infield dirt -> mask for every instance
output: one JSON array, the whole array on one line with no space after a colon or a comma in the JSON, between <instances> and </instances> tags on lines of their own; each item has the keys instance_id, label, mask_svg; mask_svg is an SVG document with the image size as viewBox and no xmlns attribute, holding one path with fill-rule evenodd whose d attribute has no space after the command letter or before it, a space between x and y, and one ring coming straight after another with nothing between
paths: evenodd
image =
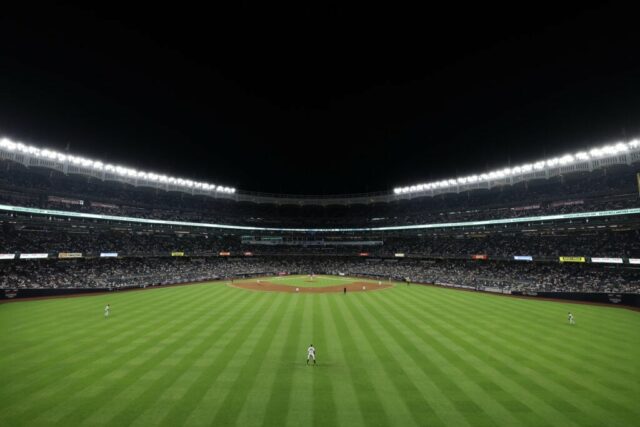
<instances>
[{"instance_id":1,"label":"infield dirt","mask_svg":"<svg viewBox=\"0 0 640 427\"><path fill-rule=\"evenodd\" d=\"M262 281L259 283L251 281L237 282L230 285L238 288L259 291L273 292L304 293L330 293L343 292L346 287L347 292L363 292L383 289L392 287L392 285L386 284L379 285L373 282L353 282L345 284L321 287L302 287L296 288L295 286L278 284L275 283Z\"/></svg>"}]
</instances>

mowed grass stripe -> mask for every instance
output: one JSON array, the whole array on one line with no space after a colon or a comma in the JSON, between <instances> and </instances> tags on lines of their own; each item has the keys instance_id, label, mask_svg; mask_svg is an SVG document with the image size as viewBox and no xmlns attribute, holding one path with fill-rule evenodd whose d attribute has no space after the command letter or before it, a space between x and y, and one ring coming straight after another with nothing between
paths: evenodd
<instances>
[{"instance_id":1,"label":"mowed grass stripe","mask_svg":"<svg viewBox=\"0 0 640 427\"><path fill-rule=\"evenodd\" d=\"M30 315L28 319L23 319L19 324L15 324L8 332L13 333L19 333L25 330L34 329L34 326L48 325L53 322L59 325L64 325L66 320L75 321L80 313L84 312L85 318L102 317L104 306L108 303L115 304L114 315L118 312L120 307L129 308L130 304L135 305L135 298L151 299L156 295L160 298L164 298L169 292L177 292L181 294L183 290L190 291L201 286L216 286L215 282L210 283L191 285L183 287L151 288L131 291L113 292L106 294L87 294L64 298L54 298L42 300L25 300L8 303L0 304L0 313L8 313L29 311ZM78 326L71 322L70 327Z\"/></svg>"},{"instance_id":2,"label":"mowed grass stripe","mask_svg":"<svg viewBox=\"0 0 640 427\"><path fill-rule=\"evenodd\" d=\"M587 423L594 414L591 402L574 398L575 392L570 387L557 381L556 376L566 377L566 373L555 366L553 362L526 365L529 371L523 366L523 360L530 360L535 351L535 340L517 344L518 338L504 339L492 333L486 333L482 328L475 330L474 337L469 340L475 340L481 347L486 341L494 344L491 348L496 353L496 357L506 364L516 364L526 372L531 372L527 377L536 379L536 386L544 388L539 391L540 398L546 400L548 404L563 413L571 412L573 419L584 417L583 421ZM464 330L466 323L460 316L452 316L444 312L442 316L447 320L447 326L455 326L452 330L458 333ZM458 302L449 301L449 306L454 307L458 305L460 309L454 312L466 312L473 313L482 309L477 303L472 306L462 305ZM613 403L612 407L625 412L628 410L618 404ZM608 417L607 413L599 413L599 417L604 420ZM608 400L607 395L601 395L601 399ZM523 333L527 326L525 322L522 326ZM478 336L482 337L483 341L478 340ZM591 413L588 417L585 412ZM595 390L595 395L600 394ZM517 330L513 326L512 331Z\"/></svg>"},{"instance_id":3,"label":"mowed grass stripe","mask_svg":"<svg viewBox=\"0 0 640 427\"><path fill-rule=\"evenodd\" d=\"M448 329L438 328L436 320L432 317L421 317L421 313L414 310L413 304L403 305L389 297L385 299L381 298L383 306L382 312L388 311L390 315L384 316L389 325L398 325L393 336L407 341L426 352L420 365L428 377L440 388L434 395L446 397L450 400L460 402L461 395L469 398L478 406L491 409L509 425L552 425L552 420L543 420L538 415L532 399L527 399L519 405L511 397L514 392L522 393L522 388L507 377L500 369L498 363L495 367L486 363L488 358L483 354L476 358L469 357L470 352L477 354L477 349L459 345L453 333L449 333ZM508 411L518 420L509 420L504 411ZM470 413L467 420L475 425L474 417ZM450 420L447 425L459 424ZM494 402L485 402L489 398Z\"/></svg>"},{"instance_id":4,"label":"mowed grass stripe","mask_svg":"<svg viewBox=\"0 0 640 427\"><path fill-rule=\"evenodd\" d=\"M87 381L93 374L100 373L106 375L114 369L114 365L107 363L107 359L113 359L122 364L138 351L143 351L149 346L145 342L127 352L119 351L127 347L119 347L120 344L126 344L129 338L127 334L122 334L118 332L128 329L130 324L139 325L144 317L137 316L130 322L115 323L120 326L115 330L112 319L107 320L100 318L101 335L94 335L94 344L87 344L89 348L98 350L81 352L84 358L75 360L82 363L71 363L65 361L66 353L57 347L50 348L56 361L53 369L50 364L38 377L36 381L19 380L18 384L27 384L28 388L23 389L20 394L14 394L13 398L20 398L18 407L23 407L22 412L15 415L27 420L46 413L47 408L58 408L71 407L75 405L62 406L62 401L71 400L71 396L84 388L89 387L91 383ZM113 351L108 351L107 340L102 338L113 333L115 338ZM40 403L40 411L29 411L31 400ZM143 311L151 320L149 313ZM92 329L86 328L85 333ZM185 294L185 298L189 296Z\"/></svg>"},{"instance_id":5,"label":"mowed grass stripe","mask_svg":"<svg viewBox=\"0 0 640 427\"><path fill-rule=\"evenodd\" d=\"M630 347L623 344L622 337L628 335L631 331L619 327L615 334L601 331L602 325L609 323L607 318L601 316L598 322L588 321L582 322L580 326L570 326L558 319L557 312L545 317L543 322L538 321L528 327L527 331L535 336L540 348L559 349L548 356L557 358L566 363L570 369L577 362L582 362L583 367L595 371L606 371L607 375L622 378L626 378L628 374L619 366L612 366L610 360L629 360L629 356L625 350ZM505 328L504 334L508 336L511 331ZM517 312L510 311L515 317ZM595 335L594 331L599 331Z\"/></svg>"},{"instance_id":6,"label":"mowed grass stripe","mask_svg":"<svg viewBox=\"0 0 640 427\"><path fill-rule=\"evenodd\" d=\"M282 426L285 424L291 399L291 387L295 366L303 356L300 350L299 342L304 341L305 337L302 335L303 305L302 295L294 295L292 299L295 311L293 315L280 353L278 354L280 362L276 362L277 369L273 384L264 397L267 401L266 409L261 424L263 427L272 426Z\"/></svg>"},{"instance_id":7,"label":"mowed grass stripe","mask_svg":"<svg viewBox=\"0 0 640 427\"><path fill-rule=\"evenodd\" d=\"M106 361L93 364L93 368L82 383L92 385L78 390L68 390L63 393L69 398L62 402L50 411L42 414L40 418L63 425L82 421L98 414L103 421L119 413L120 407L117 403L120 394L131 390L138 391L135 387L136 382L147 373L153 371L159 372L162 362L171 357L178 348L199 332L199 328L212 320L205 317L198 318L197 312L186 312L175 313L167 311L164 316L156 311L154 306L140 308L142 313L146 313L145 317L135 317L130 320L142 325L146 325L143 343L133 346L124 346L123 351L112 357L107 356ZM171 299L171 304L190 306L199 302L201 295L188 293L189 299ZM163 324L166 326L158 329L158 324ZM162 334L155 334L159 329ZM175 335L175 340L169 338ZM107 410L102 409L106 404Z\"/></svg>"},{"instance_id":8,"label":"mowed grass stripe","mask_svg":"<svg viewBox=\"0 0 640 427\"><path fill-rule=\"evenodd\" d=\"M178 397L169 401L165 399L147 419L139 419L142 426L150 423L167 426L183 425L197 407L202 404L216 406L219 402L208 397L210 393L217 391L215 387L216 381L224 372L238 351L247 341L264 315L273 316L274 306L268 303L272 300L263 294L253 293L245 293L253 302L254 306L247 309L237 322L224 333L228 340L221 340L216 343L216 356L211 360L211 364L194 375L187 378L187 382L183 384L184 390Z\"/></svg>"},{"instance_id":9,"label":"mowed grass stripe","mask_svg":"<svg viewBox=\"0 0 640 427\"><path fill-rule=\"evenodd\" d=\"M313 332L313 309L312 300L318 295L308 294L294 295L303 299L302 316L302 323L295 351L297 358L291 369L293 377L290 386L290 401L284 426L303 426L311 425L312 421L312 416L311 412L313 397L313 388L312 383L314 366L306 366L306 359L307 349L314 339Z\"/></svg>"},{"instance_id":10,"label":"mowed grass stripe","mask_svg":"<svg viewBox=\"0 0 640 427\"><path fill-rule=\"evenodd\" d=\"M398 386L398 389L413 396L413 401L405 396L404 400L415 405L414 411L417 415L418 424L437 425L481 425L485 420L482 407L474 404L456 384L448 382L447 387L440 389L431 381L430 374L435 371L426 371L423 367L428 366L438 372L439 368L431 364L425 357L424 346L417 347L407 340L403 339L402 330L406 330L412 323L420 323L421 319L417 318L410 319L408 324L401 324L400 329L391 324L382 307L383 300L389 297L379 294L362 297L362 307L360 314L356 309L353 313L364 322L378 338L385 348L391 349L387 355L382 354L386 361L385 365L397 366L395 376L397 384L398 379L406 376L405 382L409 383L409 387ZM489 420L491 424L495 424L495 420Z\"/></svg>"},{"instance_id":11,"label":"mowed grass stripe","mask_svg":"<svg viewBox=\"0 0 640 427\"><path fill-rule=\"evenodd\" d=\"M458 359L462 366L452 364L456 359L451 359L455 354L449 354L447 358L440 360L450 373L456 368L462 375L461 380L454 387L455 393L449 393L453 398L453 405L459 408L470 424L477 425L517 425L519 421L497 401L489 397L474 381L470 381L463 376L470 371L462 371L463 367L471 368L473 373L478 373L471 365L465 366L463 359ZM424 379L428 382L429 372L421 371L420 367L425 364L425 360L428 356L424 350L424 344L415 339L415 324L418 319L410 319L400 314L387 303L388 297L377 295L371 297L375 300L376 306L369 305L368 308L376 325L371 325L378 330L385 330L389 340L393 340L396 345L395 355L399 358L403 357L402 364L413 366L420 376L424 375ZM435 400L433 392L426 395ZM405 335L412 330L410 337ZM397 351L404 348L404 352ZM448 419L447 424L452 424ZM379 313L376 317L375 313Z\"/></svg>"},{"instance_id":12,"label":"mowed grass stripe","mask_svg":"<svg viewBox=\"0 0 640 427\"><path fill-rule=\"evenodd\" d=\"M386 404L382 396L385 395L386 387L381 390L375 386L370 374L370 367L367 363L369 358L364 354L367 350L357 346L351 332L353 328L346 321L339 306L343 302L338 298L332 298L330 302L331 317L332 327L341 345L353 384L358 387L356 394L360 413L365 422L365 426L387 426L396 421L389 414L395 414L395 409L392 405Z\"/></svg>"},{"instance_id":13,"label":"mowed grass stripe","mask_svg":"<svg viewBox=\"0 0 640 427\"><path fill-rule=\"evenodd\" d=\"M598 350L597 346L590 345L588 340L579 340L578 335L584 332L577 328L572 329L570 335L565 334L567 323L563 321L565 313L561 313L558 317L558 308L546 316L543 310L535 310L535 306L531 306L531 303L536 304L542 303L544 308L548 303L540 302L531 302L524 307L517 308L511 305L483 307L483 311L487 309L494 311L499 310L502 315L502 328L497 327L492 328L495 335L505 334L509 334L513 328L509 327L515 323L521 325L524 329L524 333L537 332L545 332L537 337L539 343L550 342L557 342L556 336L563 333L562 337L561 348L568 351L564 353L558 352L559 356L564 356L574 354L570 349L576 349L575 345L582 345L586 353L590 350ZM477 310L478 303L469 305L477 314L482 316L476 318L486 317L486 313ZM615 357L615 353L610 353L610 356ZM489 299L483 302L491 302ZM592 359L593 363L598 359ZM508 313L508 317L503 315ZM604 348L603 352L608 351Z\"/></svg>"},{"instance_id":14,"label":"mowed grass stripe","mask_svg":"<svg viewBox=\"0 0 640 427\"><path fill-rule=\"evenodd\" d=\"M118 390L114 390L109 398L110 403L96 409L89 419L87 423L96 423L103 419L114 425L126 424L133 421L157 404L159 399L167 390L171 390L178 378L188 371L197 373L201 368L194 360L209 350L219 337L223 335L236 320L238 314L249 307L253 300L234 295L230 298L220 302L214 318L202 314L200 310L194 311L192 324L184 324L178 331L180 337L166 346L166 351L153 356L152 360L141 361L139 364L143 366L142 372L132 377L127 376L128 386ZM187 306L181 306L186 314L190 310L184 310ZM161 346L162 339L155 344Z\"/></svg>"},{"instance_id":15,"label":"mowed grass stripe","mask_svg":"<svg viewBox=\"0 0 640 427\"><path fill-rule=\"evenodd\" d=\"M20 339L16 342L21 348L13 352L0 355L0 363L10 363L23 358L34 360L34 354L42 359L37 360L38 364L45 365L51 353L42 349L56 347L62 342L71 342L78 346L83 344L82 340L89 342L96 341L91 337L86 337L86 329L78 326L78 318L82 319L82 325L91 326L103 320L103 307L110 302L115 308L110 320L126 313L128 317L134 311L135 301L133 295L115 294L107 296L92 296L55 300L12 303L21 305L29 304L28 309L33 305L46 305L48 309L29 330L16 334ZM176 293L168 292L171 288L152 291L144 291L146 304L158 304L158 306L169 306ZM65 322L61 322L58 315L59 311L75 315ZM189 298L189 294L194 291L190 289L189 292L182 292L178 293L180 299ZM17 323L16 319L10 318L8 323ZM22 318L19 323L24 323Z\"/></svg>"},{"instance_id":16,"label":"mowed grass stripe","mask_svg":"<svg viewBox=\"0 0 640 427\"><path fill-rule=\"evenodd\" d=\"M473 419L469 420L469 416L458 410L456 404L463 392L445 371L450 369L448 359L443 357L439 358L436 349L432 348L433 340L429 335L425 333L426 338L416 347L420 353L408 352L405 356L411 357L414 368L413 376L420 384L421 389L423 389L439 419L447 425L455 425L460 426L472 424ZM380 303L389 299L393 294L384 295L380 294L376 295L376 299L380 307L374 307L372 316L382 316L384 307ZM416 330L416 325L420 320L416 318L405 317L405 321L398 326L402 330ZM401 341L401 334L394 338Z\"/></svg>"},{"instance_id":17,"label":"mowed grass stripe","mask_svg":"<svg viewBox=\"0 0 640 427\"><path fill-rule=\"evenodd\" d=\"M520 364L525 365L543 374L554 375L557 383L562 383L573 395L577 391L583 390L587 391L593 396L598 396L597 404L607 411L628 412L634 404L623 397L629 406L624 406L619 402L611 400L603 388L592 383L592 375L599 374L593 369L598 367L598 362L592 358L583 356L583 352L564 343L577 328L564 324L559 328L553 328L554 332L547 333L547 329L539 325L535 327L527 327L529 323L517 313L513 313L516 322L522 325L522 332L516 334L513 327L500 333L511 344L519 344L521 357ZM545 344L539 337L545 334L553 339L553 344ZM509 350L518 352L512 348L502 350L502 354L509 354ZM612 371L605 368L604 375L610 376ZM491 339L499 339L498 334L492 334ZM477 310L476 304L470 310ZM527 352L521 351L528 348Z\"/></svg>"},{"instance_id":18,"label":"mowed grass stripe","mask_svg":"<svg viewBox=\"0 0 640 427\"><path fill-rule=\"evenodd\" d=\"M548 360L552 359L556 365L562 366L569 372L575 369L580 378L586 373L596 376L603 375L607 377L613 382L617 380L623 383L628 380L629 371L625 369L623 363L613 367L609 361L614 360L621 363L625 358L628 362L628 354L623 357L624 347L620 348L619 343L599 340L600 332L597 323L585 324L581 327L574 327L564 323L554 328L554 334L545 332L554 325L538 325L534 328L529 328L529 332L538 343L536 347L537 352ZM597 357L596 348L579 345L582 341L594 341L599 342L598 347L608 346L621 356ZM502 334L508 339L519 339L519 337L514 337L509 330ZM619 330L618 334L627 334L631 331ZM541 335L545 335L545 339L540 339ZM578 336L582 336L582 340L578 340ZM568 342L575 343L569 346ZM593 331L598 331L597 335ZM581 387L576 384L576 388Z\"/></svg>"},{"instance_id":19,"label":"mowed grass stripe","mask_svg":"<svg viewBox=\"0 0 640 427\"><path fill-rule=\"evenodd\" d=\"M629 417L634 410L636 400L626 395L619 396L615 401L610 398L610 393L618 387L611 387L611 391L594 382L593 378L609 378L617 376L612 370L605 367L599 368L599 363L593 358L589 357L577 347L569 350L567 355L562 351L556 351L556 347L562 349L564 341L568 341L567 335L574 337L575 327L563 324L561 328L556 328L558 334L550 334L555 342L539 344L533 349L521 363L526 366L533 368L549 377L553 377L555 383L563 386L572 395L581 394L586 396L602 409L601 417L607 418L611 412L618 416L625 415ZM507 339L518 342L523 347L536 338L535 334L528 340L507 335ZM595 409L588 407L590 402L582 406L590 411ZM545 330L539 332L544 335Z\"/></svg>"},{"instance_id":20,"label":"mowed grass stripe","mask_svg":"<svg viewBox=\"0 0 640 427\"><path fill-rule=\"evenodd\" d=\"M280 381L279 373L291 367L298 358L298 354L293 348L291 352L286 351L290 332L295 316L298 311L298 305L299 298L287 298L285 301L284 312L277 328L273 332L269 348L262 354L258 356L261 360L260 370L254 374L252 387L247 389L244 403L238 415L236 422L237 426L259 427L267 417L268 405L270 394L274 384ZM191 419L187 421L191 423Z\"/></svg>"},{"instance_id":21,"label":"mowed grass stripe","mask_svg":"<svg viewBox=\"0 0 640 427\"><path fill-rule=\"evenodd\" d=\"M520 362L522 356L508 344L503 347L498 344L487 348L486 354L495 354L498 366L502 366L510 372L509 378L518 380L523 387L535 393L538 400L545 403L535 405L540 409L546 407L547 412L538 412L549 420L554 420L551 425L570 425L574 423L582 416L579 409L574 404L569 402L567 393L558 390L555 383L546 379L543 373L529 373L522 369ZM443 311L440 315L445 330L450 332L451 338L459 342L460 347L459 351L463 351L466 342L466 351L472 354L476 348L483 347L483 342L475 337L482 336L484 341L491 340L495 344L495 339L491 334L487 334L480 328L475 328L472 333L467 332L468 327L474 316L467 317L456 313L465 313L472 314L476 307L468 307L460 302L456 301L449 296L447 305L454 309L455 316ZM514 395L520 403L524 402L525 398ZM518 366L521 371L516 371L510 366ZM504 355L505 351L513 355L509 356Z\"/></svg>"},{"instance_id":22,"label":"mowed grass stripe","mask_svg":"<svg viewBox=\"0 0 640 427\"><path fill-rule=\"evenodd\" d=\"M394 361L389 351L373 332L360 322L361 318L355 314L355 307L361 304L361 299L368 296L364 294L353 294L348 298L337 299L337 306L344 320L344 325L351 331L356 351L362 352L367 374L371 380L372 386L377 391L378 395L384 395L382 403L387 410L394 413L394 422L407 426L420 425L420 413L418 403L424 404L425 411L430 411L429 407L413 384L403 371L401 366Z\"/></svg>"},{"instance_id":23,"label":"mowed grass stripe","mask_svg":"<svg viewBox=\"0 0 640 427\"><path fill-rule=\"evenodd\" d=\"M512 363L506 363L502 360L495 359L493 354L498 355L502 349L500 348L492 347L487 350L475 342L470 342L469 339L477 334L477 329L465 318L461 325L451 321L460 317L456 314L460 311L456 309L454 317L449 314L450 302L441 310L433 311L427 321L439 334L433 333L434 340L433 346L446 358L456 352L464 357L468 354L472 354L482 361L492 361L494 367L508 374L508 378L518 382L520 376L512 367L517 365ZM419 294L413 294L411 305L404 299L395 301L404 311L420 313L428 310L421 311L421 298ZM528 399L539 400L535 406L544 405L537 395L529 395ZM518 383L522 390L531 385L525 382L524 384ZM570 419L560 420L568 426L572 423ZM434 303L435 295L429 295L430 302ZM490 390L494 388L491 384L484 385ZM562 418L565 416L559 413L553 416ZM449 300L456 295L449 295L445 298ZM431 308L439 306L439 303L428 306ZM500 384L505 389L509 384ZM496 381L501 377L494 377L492 381ZM553 407L547 408L553 412ZM452 363L456 360L452 359Z\"/></svg>"},{"instance_id":24,"label":"mowed grass stripe","mask_svg":"<svg viewBox=\"0 0 640 427\"><path fill-rule=\"evenodd\" d=\"M601 419L606 419L612 411L618 416L630 410L620 404L624 402L625 396L617 402L610 399L609 394L603 387L593 386L593 378L597 378L598 374L592 368L596 366L591 358L569 357L564 356L562 350L556 350L556 346L561 349L563 342L567 340L563 334L572 334L575 329L567 325L563 325L555 331L562 332L559 337L551 333L551 335L557 344L534 344L541 341L536 335L521 334L517 336L512 336L511 331L504 337L512 348L514 343L520 346L520 350L514 349L511 350L527 354L523 357L519 357L519 362L522 367L534 369L540 375L550 378L557 384L563 386L570 397L581 394L585 402L581 405L577 404L584 411L590 411L590 419L597 408L592 408L589 399L594 401L595 405L602 408ZM571 355L578 356L582 354L579 348L569 350ZM540 330L540 334L545 334L546 330ZM612 372L604 372L605 377ZM588 395L589 400L585 399Z\"/></svg>"},{"instance_id":25,"label":"mowed grass stripe","mask_svg":"<svg viewBox=\"0 0 640 427\"><path fill-rule=\"evenodd\" d=\"M458 299L472 304L480 299L486 307L493 311L507 312L512 313L511 319L525 318L537 320L530 323L529 327L535 328L544 326L544 322L549 326L556 326L546 332L554 332L559 324L566 324L567 313L572 311L577 318L579 325L592 323L591 319L597 317L598 321L597 326L599 331L604 332L597 337L593 336L589 337L584 336L588 329L577 327L572 330L572 334L566 338L571 345L577 344L586 350L594 350L598 356L617 357L621 356L612 351L608 346L602 348L590 338L609 341L616 344L614 348L623 343L631 344L626 334L620 334L621 329L617 321L626 315L633 314L625 310L613 308L574 304L518 299L482 294L475 294L463 293ZM546 339L549 335L545 335L540 338ZM616 337L612 342L611 337ZM502 318L503 322L508 319Z\"/></svg>"},{"instance_id":26,"label":"mowed grass stripe","mask_svg":"<svg viewBox=\"0 0 640 427\"><path fill-rule=\"evenodd\" d=\"M283 296L272 303L276 306L276 310L270 320L264 319L260 323L264 328L256 338L255 343L247 342L247 347L251 348L250 352L246 358L240 358L245 360L241 366L235 381L231 384L226 396L222 401L209 425L215 426L224 425L235 425L246 401L249 390L253 388L258 377L261 373L265 360L265 355L269 353L274 338L283 320L290 298Z\"/></svg>"},{"instance_id":27,"label":"mowed grass stripe","mask_svg":"<svg viewBox=\"0 0 640 427\"><path fill-rule=\"evenodd\" d=\"M332 383L332 359L333 343L327 340L326 327L328 312L322 301L327 299L327 295L314 295L313 302L313 315L314 346L318 349L322 349L321 353L324 357L319 366L314 366L313 377L313 400L312 404L313 414L313 426L334 426L338 425L336 403L334 393L334 387Z\"/></svg>"},{"instance_id":28,"label":"mowed grass stripe","mask_svg":"<svg viewBox=\"0 0 640 427\"><path fill-rule=\"evenodd\" d=\"M367 425L363 417L361 401L368 398L368 394L364 394L355 387L349 366L350 361L354 355L346 354L338 337L338 331L331 312L330 304L335 304L334 299L344 297L339 295L323 295L320 299L320 309L323 315L323 325L326 335L322 349L321 368L327 368L327 372L322 375L327 375L332 383L332 391L336 404L336 426L357 427Z\"/></svg>"},{"instance_id":29,"label":"mowed grass stripe","mask_svg":"<svg viewBox=\"0 0 640 427\"><path fill-rule=\"evenodd\" d=\"M23 369L17 369L4 373L6 382L10 384L18 384L23 387L31 384L32 380L42 380L43 371L46 375L59 368L81 368L89 360L95 362L95 358L116 354L122 350L122 343L126 343L131 337L145 336L147 322L141 317L131 318L135 315L145 315L150 318L158 313L144 311L139 313L134 306L127 309L122 308L118 316L105 320L101 312L103 307L92 302L93 312L88 319L83 315L81 326L76 322L74 327L60 330L54 338L40 340L41 345L34 348L30 346L31 352L21 356L22 360L27 360L32 363L24 364ZM164 295L162 299L154 298L152 302L158 306L169 307L174 303L176 297ZM191 293L183 293L178 300L196 302ZM118 322L118 317L124 315L132 320ZM39 328L36 328L33 333L37 336ZM94 333L88 334L88 329ZM85 298L75 298L80 300ZM95 314L97 308L97 317Z\"/></svg>"},{"instance_id":30,"label":"mowed grass stripe","mask_svg":"<svg viewBox=\"0 0 640 427\"><path fill-rule=\"evenodd\" d=\"M490 308L498 308L502 312L511 313L510 319L518 321L522 319L530 321L528 330L540 331L544 328L545 333L539 338L545 341L554 342L556 334L566 331L557 326L567 326L566 319L567 312L571 311L579 317L583 326L595 326L588 320L592 314L589 310L584 312L566 308L566 304L537 301L517 301L511 304L503 301L498 305L496 301L486 300L493 306ZM602 361L608 358L614 358L619 356L607 346L601 347L598 342L606 341L616 345L612 348L617 348L624 340L625 336L621 332L619 327L614 329L615 324L602 315L601 311L597 327L599 331L603 332L599 337L593 336L589 337L585 336L590 328L573 327L570 335L564 334L563 341L568 347L574 348L578 346L587 354L593 353L595 357L599 357ZM615 337L615 343L611 341L611 337ZM576 352L566 352L570 355ZM600 307L588 307L592 309ZM506 332L510 331L505 327ZM619 313L620 309L615 311ZM609 314L617 314L613 312Z\"/></svg>"}]
</instances>

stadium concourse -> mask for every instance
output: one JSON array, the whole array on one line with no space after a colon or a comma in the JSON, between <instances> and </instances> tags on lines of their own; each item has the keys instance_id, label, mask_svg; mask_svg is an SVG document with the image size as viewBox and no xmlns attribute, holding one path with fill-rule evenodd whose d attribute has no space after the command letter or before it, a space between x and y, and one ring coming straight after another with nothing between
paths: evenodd
<instances>
[{"instance_id":1,"label":"stadium concourse","mask_svg":"<svg viewBox=\"0 0 640 427\"><path fill-rule=\"evenodd\" d=\"M0 162L0 287L13 296L12 290L41 289L119 289L283 273L322 273L385 278L510 293L640 293L640 212L638 167L640 158L638 143L620 144L508 170L509 181L503 171L435 183L399 188L392 192L347 196L294 196L248 193L230 188L172 178L161 180L159 176L112 166L114 172L109 176L97 162L44 151L2 140Z\"/></svg>"}]
</instances>

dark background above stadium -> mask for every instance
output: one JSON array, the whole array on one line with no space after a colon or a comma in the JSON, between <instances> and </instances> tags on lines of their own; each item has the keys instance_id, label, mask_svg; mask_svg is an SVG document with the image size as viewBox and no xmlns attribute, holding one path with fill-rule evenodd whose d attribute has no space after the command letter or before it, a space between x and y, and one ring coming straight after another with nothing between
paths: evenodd
<instances>
[{"instance_id":1,"label":"dark background above stadium","mask_svg":"<svg viewBox=\"0 0 640 427\"><path fill-rule=\"evenodd\" d=\"M635 136L640 132L640 56L636 54L640 33L632 12L605 5L539 9L537 4L507 8L420 9L328 6L319 3L292 7L240 5L234 8L178 11L171 8L99 9L56 4L35 10L5 10L0 17L0 133L15 139L142 169L264 192L326 194L388 190L394 186L475 173Z\"/></svg>"}]
</instances>

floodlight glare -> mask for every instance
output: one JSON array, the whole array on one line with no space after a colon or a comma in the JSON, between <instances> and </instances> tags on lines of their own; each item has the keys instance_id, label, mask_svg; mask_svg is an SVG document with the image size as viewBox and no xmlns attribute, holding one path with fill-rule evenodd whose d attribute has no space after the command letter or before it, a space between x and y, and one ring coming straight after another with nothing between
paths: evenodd
<instances>
[{"instance_id":1,"label":"floodlight glare","mask_svg":"<svg viewBox=\"0 0 640 427\"><path fill-rule=\"evenodd\" d=\"M62 164L69 164L84 168L89 168L116 174L120 176L134 178L138 180L157 182L161 182L165 184L176 184L177 180L175 179L149 172L141 172L131 168L108 164L104 164L100 161L93 160L82 157L64 154L48 149L41 149L34 146L28 146L4 137L0 139L0 150L11 152L18 151L34 157L42 157L56 161ZM235 189L230 187L223 187L205 183L196 183L195 181L179 179L178 185L212 191L222 191L230 194L235 193Z\"/></svg>"},{"instance_id":2,"label":"floodlight glare","mask_svg":"<svg viewBox=\"0 0 640 427\"><path fill-rule=\"evenodd\" d=\"M500 170L486 172L479 175L473 175L466 177L461 177L417 185L402 187L397 187L393 190L395 195L431 190L470 183L485 182L504 178L512 176L517 176L533 172L556 168L572 164L578 161L588 161L594 158L599 158L618 155L633 150L638 150L640 147L640 140L634 139L626 143L624 142L618 142L614 144L594 148L588 151L581 151L574 154L566 154L562 156L548 159Z\"/></svg>"}]
</instances>

